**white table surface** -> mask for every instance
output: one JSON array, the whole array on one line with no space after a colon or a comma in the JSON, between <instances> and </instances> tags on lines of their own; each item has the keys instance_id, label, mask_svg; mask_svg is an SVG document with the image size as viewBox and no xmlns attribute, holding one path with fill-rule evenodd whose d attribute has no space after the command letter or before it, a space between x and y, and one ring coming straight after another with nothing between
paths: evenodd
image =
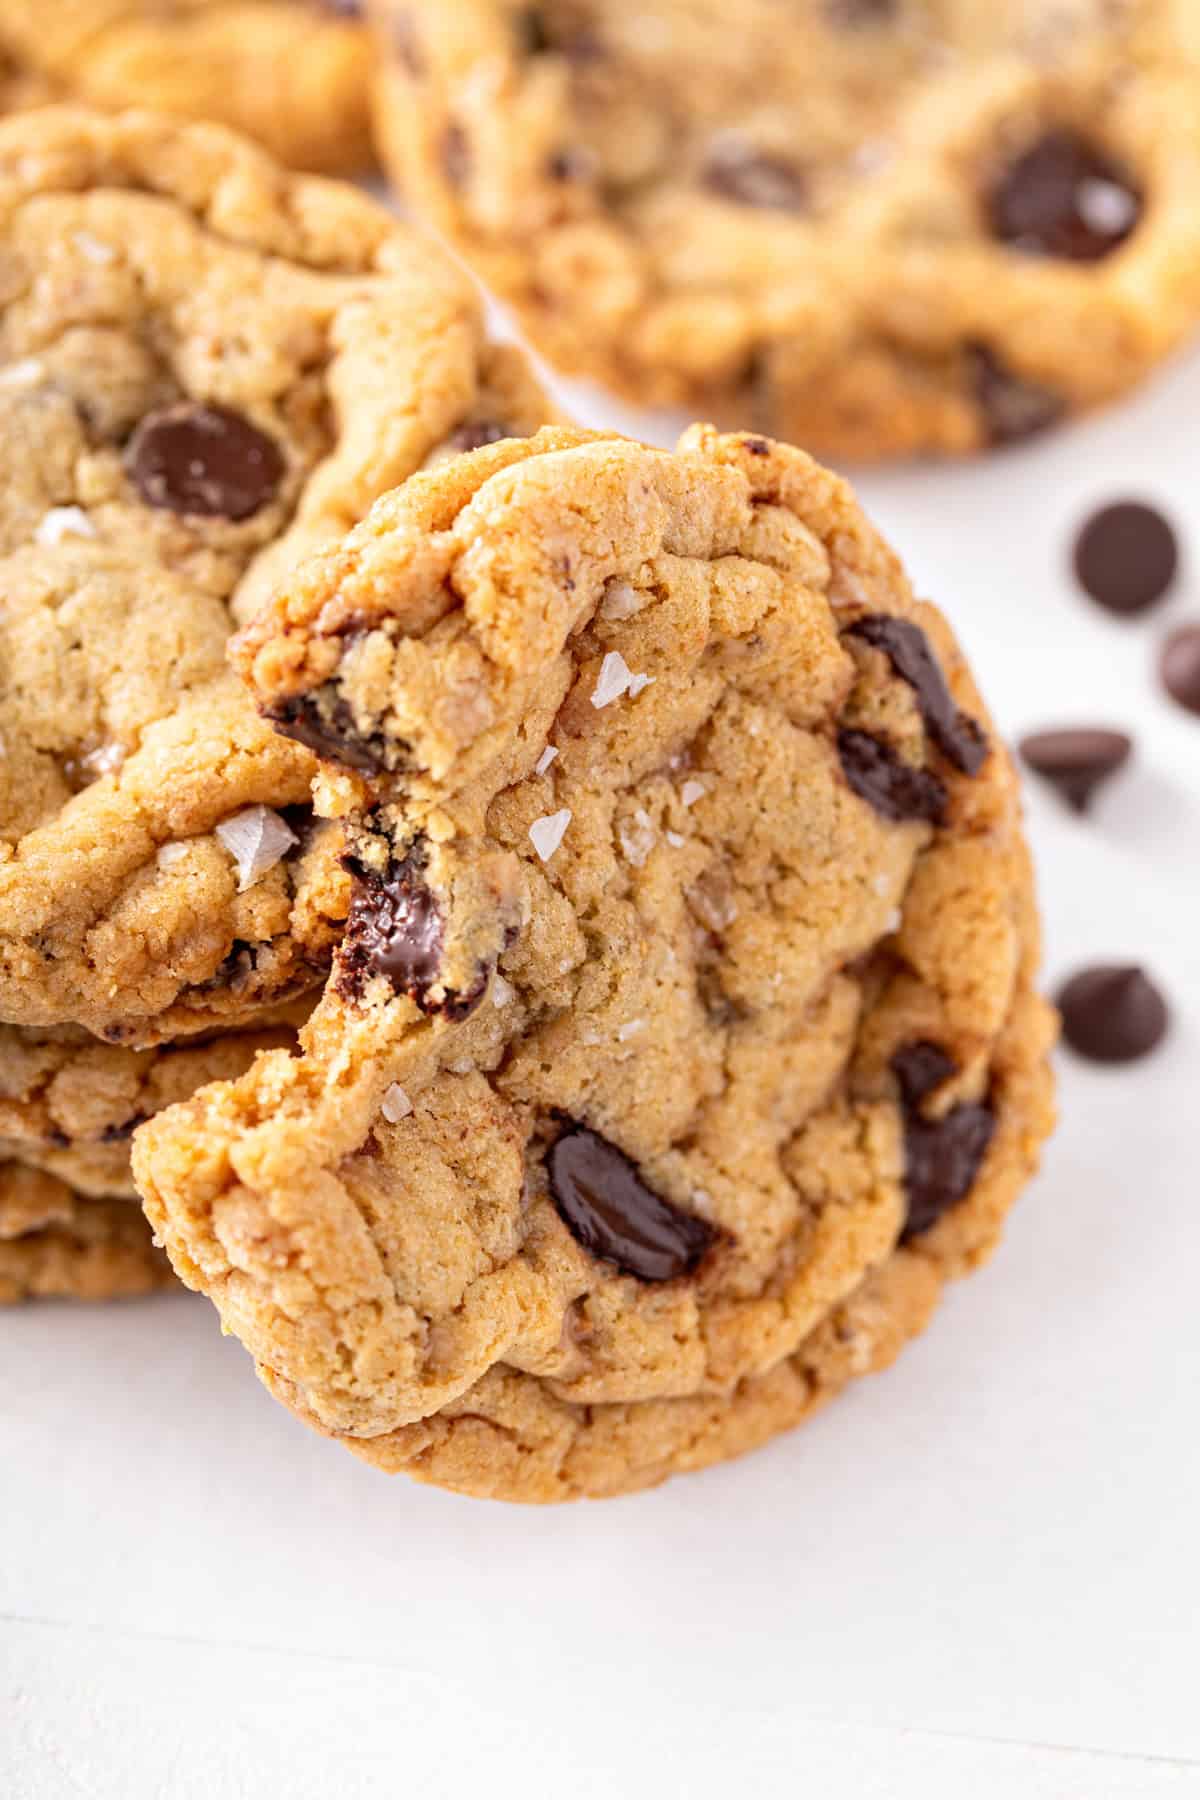
<instances>
[{"instance_id":1,"label":"white table surface","mask_svg":"<svg viewBox=\"0 0 1200 1800\"><path fill-rule=\"evenodd\" d=\"M1106 1073L1063 1060L1063 1126L995 1261L950 1296L931 1329L888 1374L862 1383L808 1428L743 1461L629 1500L550 1511L487 1506L382 1476L308 1433L276 1407L198 1297L89 1309L39 1305L0 1317L3 1553L0 1557L0 1793L13 1800L376 1796L786 1794L878 1800L1137 1800L1200 1795L1200 1146L1200 726L1155 690L1154 653L1169 623L1200 612L1200 358L1192 358L1117 412L1031 447L971 467L874 473L858 482L869 507L962 633L1006 732L1070 721L1123 724L1137 733L1137 764L1081 823L1042 790L1029 793L1054 977L1088 958L1141 958L1160 971L1178 1010L1170 1045L1139 1069ZM1141 624L1113 622L1075 594L1064 561L1073 527L1092 505L1131 492L1162 502L1186 534L1191 557L1173 602ZM639 419L575 388L580 415L670 442L675 421Z\"/></svg>"}]
</instances>

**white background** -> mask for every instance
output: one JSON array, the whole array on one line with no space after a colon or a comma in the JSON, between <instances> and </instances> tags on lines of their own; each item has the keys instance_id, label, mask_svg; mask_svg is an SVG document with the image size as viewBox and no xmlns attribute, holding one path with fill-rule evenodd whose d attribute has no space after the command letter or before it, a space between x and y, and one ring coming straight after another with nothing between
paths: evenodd
<instances>
[{"instance_id":1,"label":"white background","mask_svg":"<svg viewBox=\"0 0 1200 1800\"><path fill-rule=\"evenodd\" d=\"M389 1796L791 1795L878 1800L1137 1800L1200 1795L1200 1149L1200 721L1174 709L1155 688L1155 651L1169 623L1200 614L1200 358L1103 419L974 466L870 474L858 486L923 589L952 615L1006 732L1059 723L1121 724L1137 733L1137 762L1082 823L1036 789L1028 801L1042 875L1052 977L1091 957L1145 959L1177 1003L1170 1045L1139 1069L1105 1073L1063 1059L1063 1126L994 1263L951 1295L928 1334L887 1374L859 1385L814 1424L749 1459L629 1500L543 1512L483 1505L382 1476L307 1433L270 1400L203 1300L183 1297L95 1310L40 1305L0 1317L0 1790L7 1800ZM1073 529L1094 504L1130 493L1164 504L1192 552L1173 602L1140 624L1112 621L1076 594L1065 562ZM582 417L670 441L675 421L639 420L575 389L567 397Z\"/></svg>"}]
</instances>

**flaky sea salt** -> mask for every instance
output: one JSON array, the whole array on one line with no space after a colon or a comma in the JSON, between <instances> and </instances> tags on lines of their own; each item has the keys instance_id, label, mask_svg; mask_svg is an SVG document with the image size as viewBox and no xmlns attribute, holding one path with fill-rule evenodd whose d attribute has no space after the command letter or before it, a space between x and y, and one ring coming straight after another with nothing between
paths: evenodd
<instances>
[{"instance_id":1,"label":"flaky sea salt","mask_svg":"<svg viewBox=\"0 0 1200 1800\"><path fill-rule=\"evenodd\" d=\"M653 850L656 840L656 834L653 822L644 809L638 809L631 820L622 820L618 826L618 838L623 855L635 867L642 867Z\"/></svg>"},{"instance_id":2,"label":"flaky sea salt","mask_svg":"<svg viewBox=\"0 0 1200 1800\"><path fill-rule=\"evenodd\" d=\"M642 674L632 672L619 652L609 652L604 657L591 701L594 708L603 709L627 693L632 697L637 697L655 678Z\"/></svg>"},{"instance_id":3,"label":"flaky sea salt","mask_svg":"<svg viewBox=\"0 0 1200 1800\"><path fill-rule=\"evenodd\" d=\"M560 846L573 816L571 811L565 808L539 818L530 826L528 835L540 859L548 863Z\"/></svg>"},{"instance_id":4,"label":"flaky sea salt","mask_svg":"<svg viewBox=\"0 0 1200 1800\"><path fill-rule=\"evenodd\" d=\"M680 793L681 804L688 810L703 797L707 790L701 781L694 779L689 779L683 783Z\"/></svg>"},{"instance_id":5,"label":"flaky sea salt","mask_svg":"<svg viewBox=\"0 0 1200 1800\"><path fill-rule=\"evenodd\" d=\"M685 837L681 834L672 830L667 830L665 834L666 840L671 847L676 848L683 847L686 842Z\"/></svg>"},{"instance_id":6,"label":"flaky sea salt","mask_svg":"<svg viewBox=\"0 0 1200 1800\"><path fill-rule=\"evenodd\" d=\"M641 608L642 600L629 583L620 581L612 581L608 585L598 611L600 618L608 622L619 622L634 616Z\"/></svg>"},{"instance_id":7,"label":"flaky sea salt","mask_svg":"<svg viewBox=\"0 0 1200 1800\"><path fill-rule=\"evenodd\" d=\"M244 892L274 867L299 840L283 818L271 808L259 805L248 807L216 825L216 835L233 858L238 870L238 892Z\"/></svg>"},{"instance_id":8,"label":"flaky sea salt","mask_svg":"<svg viewBox=\"0 0 1200 1800\"><path fill-rule=\"evenodd\" d=\"M412 1103L403 1087L399 1083L394 1083L386 1090L381 1103L381 1112L388 1123L396 1124L414 1112Z\"/></svg>"},{"instance_id":9,"label":"flaky sea salt","mask_svg":"<svg viewBox=\"0 0 1200 1800\"><path fill-rule=\"evenodd\" d=\"M559 755L558 748L548 745L542 753L535 767L535 774L542 775L546 773Z\"/></svg>"},{"instance_id":10,"label":"flaky sea salt","mask_svg":"<svg viewBox=\"0 0 1200 1800\"><path fill-rule=\"evenodd\" d=\"M616 1034L619 1042L626 1042L644 1029L646 1022L642 1017L628 1021L619 1028Z\"/></svg>"},{"instance_id":11,"label":"flaky sea salt","mask_svg":"<svg viewBox=\"0 0 1200 1800\"><path fill-rule=\"evenodd\" d=\"M73 243L80 253L89 261L98 266L110 263L116 259L116 250L111 246L87 231L80 231L73 234Z\"/></svg>"},{"instance_id":12,"label":"flaky sea salt","mask_svg":"<svg viewBox=\"0 0 1200 1800\"><path fill-rule=\"evenodd\" d=\"M168 869L177 864L188 855L188 845L184 842L168 842L159 848L156 858L157 865L162 869Z\"/></svg>"},{"instance_id":13,"label":"flaky sea salt","mask_svg":"<svg viewBox=\"0 0 1200 1800\"><path fill-rule=\"evenodd\" d=\"M45 375L45 365L36 358L21 358L0 368L0 385L11 387L31 386L41 381Z\"/></svg>"},{"instance_id":14,"label":"flaky sea salt","mask_svg":"<svg viewBox=\"0 0 1200 1800\"><path fill-rule=\"evenodd\" d=\"M501 975L497 973L493 978L491 995L493 1004L497 1009L502 1008L509 1004L514 996L514 990L510 983Z\"/></svg>"},{"instance_id":15,"label":"flaky sea salt","mask_svg":"<svg viewBox=\"0 0 1200 1800\"><path fill-rule=\"evenodd\" d=\"M50 509L43 517L34 533L35 541L42 547L54 547L68 537L95 538L96 532L95 527L85 511L75 504Z\"/></svg>"}]
</instances>

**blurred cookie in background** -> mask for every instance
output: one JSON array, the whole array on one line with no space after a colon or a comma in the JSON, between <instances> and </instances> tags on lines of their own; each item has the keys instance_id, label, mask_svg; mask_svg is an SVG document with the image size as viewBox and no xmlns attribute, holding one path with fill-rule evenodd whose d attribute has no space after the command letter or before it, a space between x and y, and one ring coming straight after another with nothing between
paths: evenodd
<instances>
[{"instance_id":1,"label":"blurred cookie in background","mask_svg":"<svg viewBox=\"0 0 1200 1800\"><path fill-rule=\"evenodd\" d=\"M50 0L35 6L28 0L0 0L0 103L6 111L59 98L81 99L106 108L143 106L232 125L251 134L289 166L322 173L355 174L371 166L367 97L370 53L355 0L168 0Z\"/></svg>"},{"instance_id":2,"label":"blurred cookie in background","mask_svg":"<svg viewBox=\"0 0 1200 1800\"><path fill-rule=\"evenodd\" d=\"M733 17L713 0L460 0L370 0L380 46L375 116L382 157L563 370L588 375L644 404L677 405L845 458L974 451L1027 439L1132 387L1190 332L1200 308L1200 17L1179 0L1069 0L1055 7L1003 0L746 0Z\"/></svg>"}]
</instances>

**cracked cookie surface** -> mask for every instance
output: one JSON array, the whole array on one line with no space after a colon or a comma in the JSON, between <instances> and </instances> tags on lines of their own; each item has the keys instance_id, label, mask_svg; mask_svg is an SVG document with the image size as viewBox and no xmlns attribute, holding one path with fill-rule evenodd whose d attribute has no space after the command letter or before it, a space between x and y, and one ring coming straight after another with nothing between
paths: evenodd
<instances>
[{"instance_id":1,"label":"cracked cookie surface","mask_svg":"<svg viewBox=\"0 0 1200 1800\"><path fill-rule=\"evenodd\" d=\"M133 1164L148 1212L184 1282L207 1293L287 1405L370 1460L472 1492L532 1500L624 1491L744 1448L803 1416L851 1375L883 1364L929 1313L941 1282L985 1258L1050 1126L1050 1014L1034 991L1039 933L1014 775L945 621L919 601L845 484L798 451L697 427L674 454L567 430L488 447L409 481L340 545L298 569L236 642L236 660L264 712L323 750L317 808L344 826L354 887L345 938L297 1055L269 1051L238 1081L215 1084L137 1131Z\"/></svg>"},{"instance_id":2,"label":"cracked cookie surface","mask_svg":"<svg viewBox=\"0 0 1200 1800\"><path fill-rule=\"evenodd\" d=\"M261 722L225 661L228 635L290 562L346 532L377 496L465 435L534 429L549 413L518 353L488 344L473 292L442 256L353 189L286 173L255 147L219 128L52 108L0 126L0 438L10 473L0 497L0 542L5 604L0 630L0 1018L36 1029L74 1023L114 1042L139 1045L241 1024L321 981L348 901L339 829L311 819L312 756Z\"/></svg>"},{"instance_id":3,"label":"cracked cookie surface","mask_svg":"<svg viewBox=\"0 0 1200 1800\"><path fill-rule=\"evenodd\" d=\"M734 18L717 0L463 0L373 0L381 54L376 113L383 158L497 291L516 304L531 335L562 368L591 375L641 402L679 406L843 457L965 452L1026 438L1133 385L1194 327L1200 312L1200 20L1190 0L1068 0L1054 7L1004 0L747 0Z\"/></svg>"},{"instance_id":4,"label":"cracked cookie surface","mask_svg":"<svg viewBox=\"0 0 1200 1800\"><path fill-rule=\"evenodd\" d=\"M148 106L188 118L210 120L248 132L289 166L330 174L358 174L372 162L367 104L371 55L357 0L168 0L41 0L0 0L0 102L8 110L53 99L71 99L109 109Z\"/></svg>"},{"instance_id":5,"label":"cracked cookie surface","mask_svg":"<svg viewBox=\"0 0 1200 1800\"><path fill-rule=\"evenodd\" d=\"M77 1193L65 1182L44 1171L13 1162L0 1162L0 1306L38 1299L103 1301L141 1296L176 1285L168 1261L152 1240L151 1230L139 1208L127 1200L93 1198Z\"/></svg>"}]
</instances>

